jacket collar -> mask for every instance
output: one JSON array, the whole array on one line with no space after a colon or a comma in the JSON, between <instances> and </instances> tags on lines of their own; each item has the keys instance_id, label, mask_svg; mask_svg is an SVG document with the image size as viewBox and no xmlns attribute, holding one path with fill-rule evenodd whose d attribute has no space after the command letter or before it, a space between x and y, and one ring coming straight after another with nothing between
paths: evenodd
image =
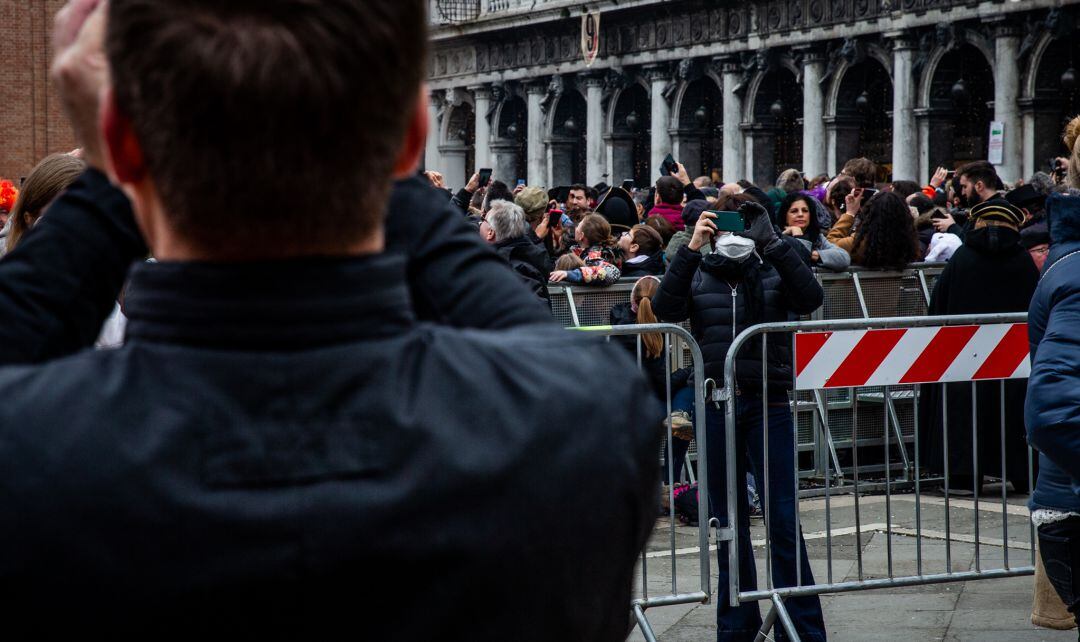
<instances>
[{"instance_id":1,"label":"jacket collar","mask_svg":"<svg viewBox=\"0 0 1080 642\"><path fill-rule=\"evenodd\" d=\"M415 322L405 276L405 258L394 253L351 258L315 258L259 263L227 264L191 262L139 264L132 270L123 309L128 318L127 337L129 341L143 340L219 349L288 351L310 349L400 334Z\"/></svg>"}]
</instances>

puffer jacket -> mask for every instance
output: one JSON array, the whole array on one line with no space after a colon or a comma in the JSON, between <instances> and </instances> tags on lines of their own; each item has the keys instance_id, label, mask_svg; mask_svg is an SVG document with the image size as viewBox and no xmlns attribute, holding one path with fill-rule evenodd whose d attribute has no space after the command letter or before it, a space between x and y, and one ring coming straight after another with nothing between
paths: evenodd
<instances>
[{"instance_id":1,"label":"puffer jacket","mask_svg":"<svg viewBox=\"0 0 1080 642\"><path fill-rule=\"evenodd\" d=\"M1025 423L1030 444L1039 451L1039 475L1029 505L1033 509L1045 508L1080 513L1080 376L1080 326L1075 322L1080 315L1080 198L1054 195L1048 199L1047 208L1053 242L1042 277L1032 299L1029 311L1029 336L1032 364L1025 407Z\"/></svg>"},{"instance_id":2,"label":"puffer jacket","mask_svg":"<svg viewBox=\"0 0 1080 642\"><path fill-rule=\"evenodd\" d=\"M731 284L699 269L703 256L685 246L680 248L653 300L653 309L660 320L675 323L690 319L692 333L702 350L706 377L722 384L725 358L735 337L749 326L745 297L740 297L740 283ZM791 243L779 240L766 247L760 269L764 302L762 323L796 320L800 315L812 313L823 304L823 290L805 261ZM770 386L790 389L792 382L792 355L790 335L772 334L767 343L767 370ZM736 361L737 382L740 388L761 391L761 338L756 338L746 344Z\"/></svg>"}]
</instances>

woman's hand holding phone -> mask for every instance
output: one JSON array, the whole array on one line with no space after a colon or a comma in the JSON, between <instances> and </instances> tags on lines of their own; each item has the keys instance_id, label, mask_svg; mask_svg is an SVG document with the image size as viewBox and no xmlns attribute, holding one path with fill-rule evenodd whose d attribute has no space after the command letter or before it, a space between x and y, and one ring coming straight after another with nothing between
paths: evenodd
<instances>
[{"instance_id":1,"label":"woman's hand holding phone","mask_svg":"<svg viewBox=\"0 0 1080 642\"><path fill-rule=\"evenodd\" d=\"M854 188L845 198L845 204L846 208L845 213L853 216L857 215L861 207L863 192L863 188Z\"/></svg>"},{"instance_id":2,"label":"woman's hand holding phone","mask_svg":"<svg viewBox=\"0 0 1080 642\"><path fill-rule=\"evenodd\" d=\"M692 251L697 252L710 241L717 231L716 224L712 221L717 217L713 212L705 211L701 215L696 225L691 239L687 247Z\"/></svg>"}]
</instances>

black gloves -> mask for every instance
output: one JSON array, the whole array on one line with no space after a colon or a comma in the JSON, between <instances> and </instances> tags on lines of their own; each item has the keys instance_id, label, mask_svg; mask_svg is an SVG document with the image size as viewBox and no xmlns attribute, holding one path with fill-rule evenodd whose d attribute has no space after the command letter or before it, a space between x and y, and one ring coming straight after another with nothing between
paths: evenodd
<instances>
[{"instance_id":1,"label":"black gloves","mask_svg":"<svg viewBox=\"0 0 1080 642\"><path fill-rule=\"evenodd\" d=\"M758 253L761 254L767 246L779 238L766 209L757 202L748 202L741 205L738 211L742 215L746 225L746 231L739 234L754 241L757 247Z\"/></svg>"}]
</instances>

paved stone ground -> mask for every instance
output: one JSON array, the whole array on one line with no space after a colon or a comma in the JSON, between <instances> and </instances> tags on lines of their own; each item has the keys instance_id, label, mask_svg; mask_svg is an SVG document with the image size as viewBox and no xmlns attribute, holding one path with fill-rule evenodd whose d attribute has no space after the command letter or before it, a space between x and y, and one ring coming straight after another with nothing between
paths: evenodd
<instances>
[{"instance_id":1,"label":"paved stone ground","mask_svg":"<svg viewBox=\"0 0 1080 642\"><path fill-rule=\"evenodd\" d=\"M946 573L946 558L954 571L1004 568L1002 541L1008 539L1009 567L1031 566L1030 529L1024 495L1009 495L1004 511L999 489L990 497L981 497L978 512L972 499L950 499L948 528L950 537L946 538L945 500L940 494L924 493L918 499L911 493L862 497L859 508L860 528L857 532L853 496L835 496L830 499L827 524L825 499L803 499L799 513L816 581L846 581L862 578L889 578L890 550L893 578L919 574L920 559L922 574ZM922 641L1077 641L1077 632L1040 629L1031 625L1032 577L1024 576L826 595L821 598L829 640L859 642L883 640ZM659 639L664 642L715 640L716 603L654 608L646 613ZM667 518L660 518L648 550L645 569L650 596L672 593L671 523ZM674 528L676 589L681 592L700 590L696 529L678 525ZM765 534L762 519L752 523L760 587L764 585ZM716 552L712 556L712 588L716 587ZM980 546L974 546L977 513ZM629 640L644 640L636 629ZM639 567L638 592L642 589ZM891 539L886 525L892 524Z\"/></svg>"}]
</instances>

